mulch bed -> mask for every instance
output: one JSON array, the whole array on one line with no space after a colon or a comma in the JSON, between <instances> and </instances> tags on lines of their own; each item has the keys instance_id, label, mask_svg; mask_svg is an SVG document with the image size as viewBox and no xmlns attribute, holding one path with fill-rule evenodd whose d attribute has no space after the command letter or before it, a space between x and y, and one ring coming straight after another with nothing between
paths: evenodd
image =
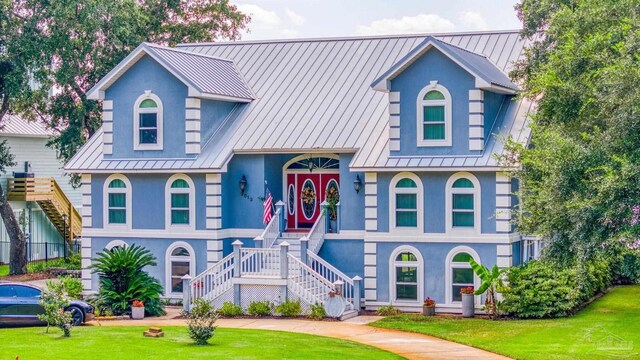
<instances>
[{"instance_id":1,"label":"mulch bed","mask_svg":"<svg viewBox=\"0 0 640 360\"><path fill-rule=\"evenodd\" d=\"M42 272L40 273L31 273L20 275L11 275L0 277L0 280L4 281L15 282L23 282L28 281L39 280L52 279L57 277L49 272Z\"/></svg>"}]
</instances>

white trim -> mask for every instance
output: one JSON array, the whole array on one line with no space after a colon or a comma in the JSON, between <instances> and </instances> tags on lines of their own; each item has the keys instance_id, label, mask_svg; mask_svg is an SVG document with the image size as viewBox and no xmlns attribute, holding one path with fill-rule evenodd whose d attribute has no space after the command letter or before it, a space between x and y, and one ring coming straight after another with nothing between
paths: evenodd
<instances>
[{"instance_id":1,"label":"white trim","mask_svg":"<svg viewBox=\"0 0 640 360\"><path fill-rule=\"evenodd\" d=\"M182 247L186 249L189 253L188 261L189 263L189 275L193 277L196 275L195 268L196 270L196 263L195 252L193 248L187 243L183 241L176 241L169 246L166 251L165 256L165 296L170 297L175 297L182 296L182 293L173 293L171 290L171 280L172 276L171 269L171 265L172 261L185 261L187 257L182 256L178 257L171 256L171 252L177 248Z\"/></svg>"},{"instance_id":2,"label":"white trim","mask_svg":"<svg viewBox=\"0 0 640 360\"><path fill-rule=\"evenodd\" d=\"M132 227L132 215L133 211L132 204L132 185L128 178L122 174L113 174L106 178L103 187L103 229L112 231L115 230L130 230ZM109 224L109 204L108 197L109 193L124 193L126 197L125 207L126 215L125 224ZM119 188L110 188L108 187L111 182L117 179L122 180L126 186L124 190Z\"/></svg>"},{"instance_id":3,"label":"white trim","mask_svg":"<svg viewBox=\"0 0 640 360\"><path fill-rule=\"evenodd\" d=\"M443 305L446 307L461 307L461 302L456 302L452 301L452 268L452 260L454 256L460 253L467 253L472 256L475 261L479 264L483 264L479 255L473 248L466 246L456 246L448 253L445 262L445 302ZM477 289L480 285L480 280L474 272L474 289ZM475 306L481 306L481 296L475 296ZM460 266L455 267L460 269ZM469 268L471 268L469 264Z\"/></svg>"},{"instance_id":4,"label":"white trim","mask_svg":"<svg viewBox=\"0 0 640 360\"><path fill-rule=\"evenodd\" d=\"M103 248L110 251L111 250L115 247L119 247L126 248L128 247L128 245L125 241L121 240L113 240L111 241Z\"/></svg>"},{"instance_id":5,"label":"white trim","mask_svg":"<svg viewBox=\"0 0 640 360\"><path fill-rule=\"evenodd\" d=\"M394 305L400 305L409 306L421 304L424 297L424 260L419 250L412 246L407 245L403 245L394 249L389 259L389 296L390 302ZM401 266L410 267L416 267L417 277L417 297L416 301L396 300L396 277L395 273L396 267L403 267ZM416 258L418 262L412 262L396 261L396 257L402 252L411 252Z\"/></svg>"},{"instance_id":6,"label":"white trim","mask_svg":"<svg viewBox=\"0 0 640 360\"><path fill-rule=\"evenodd\" d=\"M189 230L193 231L195 228L195 185L191 178L185 174L173 174L167 181L165 185L165 229L173 228L171 229ZM171 194L175 193L189 194L189 224L171 224ZM179 188L170 188L173 182L180 179L185 181L189 184L189 189Z\"/></svg>"},{"instance_id":7,"label":"white trim","mask_svg":"<svg viewBox=\"0 0 640 360\"><path fill-rule=\"evenodd\" d=\"M424 227L423 223L424 217L424 196L422 180L415 174L408 172L402 172L395 175L392 179L389 186L389 229L393 232L416 232L420 233L424 231ZM396 227L396 197L395 195L400 193L409 194L416 194L416 208L417 223L416 227ZM415 182L417 187L414 191L413 188L396 188L397 183L401 180L407 178Z\"/></svg>"},{"instance_id":8,"label":"white trim","mask_svg":"<svg viewBox=\"0 0 640 360\"><path fill-rule=\"evenodd\" d=\"M163 104L160 98L149 90L146 90L143 94L138 97L134 104L133 114L133 128L134 150L163 150ZM156 122L157 140L156 144L140 144L139 134L140 128L140 115L146 113L156 113ZM140 106L143 101L148 99L153 100L157 106L156 108L145 109L141 109Z\"/></svg>"},{"instance_id":9,"label":"white trim","mask_svg":"<svg viewBox=\"0 0 640 360\"><path fill-rule=\"evenodd\" d=\"M260 235L265 229L244 229L234 228L215 230L200 230L186 231L182 229L136 229L134 232L126 229L106 229L88 228L83 230L83 237L93 237L97 238L101 237L114 238L112 237L123 238L148 238L179 239L210 240L234 238L253 238Z\"/></svg>"},{"instance_id":10,"label":"white trim","mask_svg":"<svg viewBox=\"0 0 640 360\"><path fill-rule=\"evenodd\" d=\"M481 190L480 183L474 175L468 172L458 172L452 175L451 175L446 184L446 199L445 197L446 225L447 233L464 233L481 234ZM454 228L452 223L453 219L452 214L452 198L453 194L474 194L474 227L470 228L460 227ZM454 190L452 186L455 181L462 178L465 178L473 182L474 188L458 188Z\"/></svg>"},{"instance_id":11,"label":"white trim","mask_svg":"<svg viewBox=\"0 0 640 360\"><path fill-rule=\"evenodd\" d=\"M416 115L417 135L417 147L423 147L448 146L452 146L452 102L451 95L447 88L439 84L433 79L430 83L419 92L416 102L417 106ZM423 132L424 118L424 106L428 106L430 105L438 106L440 105L444 105L445 110L445 138L442 140L425 140ZM424 96L429 92L434 90L442 93L445 98L444 100L423 100Z\"/></svg>"}]
</instances>

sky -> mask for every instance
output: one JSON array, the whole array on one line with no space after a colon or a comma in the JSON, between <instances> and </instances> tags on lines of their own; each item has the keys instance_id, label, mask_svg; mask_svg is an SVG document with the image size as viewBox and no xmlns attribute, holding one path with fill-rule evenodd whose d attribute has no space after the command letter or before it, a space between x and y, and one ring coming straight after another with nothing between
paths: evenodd
<instances>
[{"instance_id":1,"label":"sky","mask_svg":"<svg viewBox=\"0 0 640 360\"><path fill-rule=\"evenodd\" d=\"M369 35L474 31L485 30L506 30L519 29L521 24L516 15L514 6L518 1L512 0L324 0L238 0L232 1L243 12L251 15L252 19L248 26L248 31L243 31L242 40L251 40Z\"/></svg>"}]
</instances>

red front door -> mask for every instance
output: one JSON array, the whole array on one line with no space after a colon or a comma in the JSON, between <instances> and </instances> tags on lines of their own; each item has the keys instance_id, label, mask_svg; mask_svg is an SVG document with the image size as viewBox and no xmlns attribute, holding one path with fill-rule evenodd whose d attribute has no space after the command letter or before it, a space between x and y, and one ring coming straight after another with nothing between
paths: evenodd
<instances>
[{"instance_id":1,"label":"red front door","mask_svg":"<svg viewBox=\"0 0 640 360\"><path fill-rule=\"evenodd\" d=\"M336 183L332 186L338 187L339 181L339 173L308 173L293 173L287 174L287 227L290 229L300 228L305 229L311 228L321 213L321 203L326 200L326 191L330 183Z\"/></svg>"}]
</instances>

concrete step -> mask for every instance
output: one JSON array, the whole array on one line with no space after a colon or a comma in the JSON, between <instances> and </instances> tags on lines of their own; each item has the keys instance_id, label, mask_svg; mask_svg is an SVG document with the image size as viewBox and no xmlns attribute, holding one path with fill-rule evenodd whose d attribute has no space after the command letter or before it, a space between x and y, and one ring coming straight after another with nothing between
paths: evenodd
<instances>
[{"instance_id":1,"label":"concrete step","mask_svg":"<svg viewBox=\"0 0 640 360\"><path fill-rule=\"evenodd\" d=\"M358 316L358 311L354 310L347 310L343 313L344 314L337 319L341 321L342 321L350 319L355 317Z\"/></svg>"}]
</instances>

